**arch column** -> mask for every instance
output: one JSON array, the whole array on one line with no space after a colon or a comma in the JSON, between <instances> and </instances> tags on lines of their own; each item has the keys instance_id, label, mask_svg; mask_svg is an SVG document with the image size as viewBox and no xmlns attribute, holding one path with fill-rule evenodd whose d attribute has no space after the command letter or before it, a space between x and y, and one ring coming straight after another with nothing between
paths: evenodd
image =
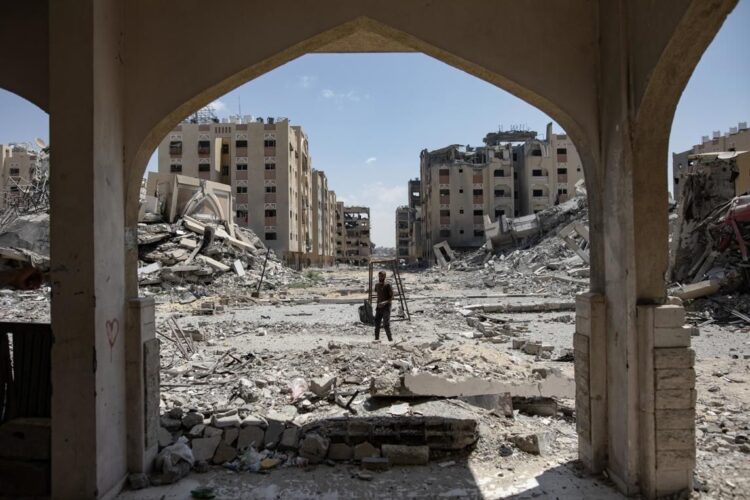
<instances>
[{"instance_id":1,"label":"arch column","mask_svg":"<svg viewBox=\"0 0 750 500\"><path fill-rule=\"evenodd\" d=\"M52 498L98 498L112 496L120 490L127 473L126 333L128 297L125 290L124 208L122 62L120 58L122 3L114 0L85 0L77 2L50 2L50 136L52 145L51 194L52 325L54 340L52 354Z\"/></svg>"}]
</instances>

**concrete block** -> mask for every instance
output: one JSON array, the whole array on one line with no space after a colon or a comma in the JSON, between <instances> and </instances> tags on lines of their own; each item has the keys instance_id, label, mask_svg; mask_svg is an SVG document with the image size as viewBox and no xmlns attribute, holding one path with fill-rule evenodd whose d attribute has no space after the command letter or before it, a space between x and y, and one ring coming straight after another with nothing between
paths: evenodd
<instances>
[{"instance_id":1,"label":"concrete block","mask_svg":"<svg viewBox=\"0 0 750 500\"><path fill-rule=\"evenodd\" d=\"M236 427L240 427L242 420L239 416L236 410L232 410L221 414L213 414L211 421L211 425L218 428Z\"/></svg>"},{"instance_id":2,"label":"concrete block","mask_svg":"<svg viewBox=\"0 0 750 500\"><path fill-rule=\"evenodd\" d=\"M526 339L525 339L516 338L512 339L512 349L517 350L524 348L522 347L529 341Z\"/></svg>"},{"instance_id":3,"label":"concrete block","mask_svg":"<svg viewBox=\"0 0 750 500\"><path fill-rule=\"evenodd\" d=\"M695 429L682 429L678 430L656 430L656 447L657 451L662 450L691 450L695 448Z\"/></svg>"},{"instance_id":4,"label":"concrete block","mask_svg":"<svg viewBox=\"0 0 750 500\"><path fill-rule=\"evenodd\" d=\"M657 477L664 470L692 469L695 464L695 448L691 450L658 450L656 453L656 461Z\"/></svg>"},{"instance_id":5,"label":"concrete block","mask_svg":"<svg viewBox=\"0 0 750 500\"><path fill-rule=\"evenodd\" d=\"M181 420L183 429L191 429L197 425L203 424L204 420L204 415L199 412L189 412L183 416Z\"/></svg>"},{"instance_id":6,"label":"concrete block","mask_svg":"<svg viewBox=\"0 0 750 500\"><path fill-rule=\"evenodd\" d=\"M654 307L654 327L679 327L685 324L685 311L682 306L674 305L666 305L662 306Z\"/></svg>"},{"instance_id":7,"label":"concrete block","mask_svg":"<svg viewBox=\"0 0 750 500\"><path fill-rule=\"evenodd\" d=\"M203 433L204 437L208 437L221 436L223 435L223 430L212 426L205 426Z\"/></svg>"},{"instance_id":8,"label":"concrete block","mask_svg":"<svg viewBox=\"0 0 750 500\"><path fill-rule=\"evenodd\" d=\"M654 369L680 368L692 368L694 365L695 354L692 349L678 348L659 348L654 350Z\"/></svg>"},{"instance_id":9,"label":"concrete block","mask_svg":"<svg viewBox=\"0 0 750 500\"><path fill-rule=\"evenodd\" d=\"M237 450L232 446L228 444L223 440L219 442L219 443L212 458L212 462L217 465L225 463L235 459L237 455Z\"/></svg>"},{"instance_id":10,"label":"concrete block","mask_svg":"<svg viewBox=\"0 0 750 500\"><path fill-rule=\"evenodd\" d=\"M577 322L583 319L591 319L591 299L590 294L581 294L576 297L576 322Z\"/></svg>"},{"instance_id":11,"label":"concrete block","mask_svg":"<svg viewBox=\"0 0 750 500\"><path fill-rule=\"evenodd\" d=\"M192 440L191 445L195 461L199 461L203 460L206 461L212 459L221 440L221 435L217 436L194 439Z\"/></svg>"},{"instance_id":12,"label":"concrete block","mask_svg":"<svg viewBox=\"0 0 750 500\"><path fill-rule=\"evenodd\" d=\"M262 449L265 443L264 439L265 435L265 431L259 426L250 425L240 429L238 439L237 446L238 450L243 451L252 446L256 449Z\"/></svg>"},{"instance_id":13,"label":"concrete block","mask_svg":"<svg viewBox=\"0 0 750 500\"><path fill-rule=\"evenodd\" d=\"M229 445L233 445L236 440L237 440L240 430L239 428L228 428L224 430L223 437L223 441Z\"/></svg>"},{"instance_id":14,"label":"concrete block","mask_svg":"<svg viewBox=\"0 0 750 500\"><path fill-rule=\"evenodd\" d=\"M537 432L537 433L526 435L518 435L511 438L516 447L529 454L547 456L551 451L552 443L555 441L555 434L552 432Z\"/></svg>"},{"instance_id":15,"label":"concrete block","mask_svg":"<svg viewBox=\"0 0 750 500\"><path fill-rule=\"evenodd\" d=\"M310 433L305 436L301 443L299 450L299 455L304 458L308 459L311 463L315 464L320 462L326 457L330 440L314 433Z\"/></svg>"},{"instance_id":16,"label":"concrete block","mask_svg":"<svg viewBox=\"0 0 750 500\"><path fill-rule=\"evenodd\" d=\"M361 460L367 457L380 457L380 450L368 442L364 442L359 444L354 447L354 460Z\"/></svg>"},{"instance_id":17,"label":"concrete block","mask_svg":"<svg viewBox=\"0 0 750 500\"><path fill-rule=\"evenodd\" d=\"M323 398L327 396L330 392L336 382L336 377L332 375L325 375L311 380L310 385L310 391L314 393L317 396Z\"/></svg>"},{"instance_id":18,"label":"concrete block","mask_svg":"<svg viewBox=\"0 0 750 500\"><path fill-rule=\"evenodd\" d=\"M692 333L694 327L687 325L675 327L654 327L654 348L674 348L681 347L686 348L690 347L690 344Z\"/></svg>"},{"instance_id":19,"label":"concrete block","mask_svg":"<svg viewBox=\"0 0 750 500\"><path fill-rule=\"evenodd\" d=\"M591 318L576 317L575 326L575 333L582 336L587 337L591 337L591 322L592 322Z\"/></svg>"},{"instance_id":20,"label":"concrete block","mask_svg":"<svg viewBox=\"0 0 750 500\"><path fill-rule=\"evenodd\" d=\"M265 441L264 446L269 449L275 449L279 442L282 434L284 430L284 425L282 422L275 420L268 420L268 426L265 432Z\"/></svg>"},{"instance_id":21,"label":"concrete block","mask_svg":"<svg viewBox=\"0 0 750 500\"><path fill-rule=\"evenodd\" d=\"M656 410L655 414L656 426L656 430L665 429L692 429L695 425L695 409L681 409L679 410Z\"/></svg>"},{"instance_id":22,"label":"concrete block","mask_svg":"<svg viewBox=\"0 0 750 500\"><path fill-rule=\"evenodd\" d=\"M299 427L293 426L284 430L282 434L280 442L278 448L283 451L294 450L298 449L299 441Z\"/></svg>"},{"instance_id":23,"label":"concrete block","mask_svg":"<svg viewBox=\"0 0 750 500\"><path fill-rule=\"evenodd\" d=\"M696 397L696 391L691 389L670 389L666 390L657 390L655 400L655 410L669 409L673 409L677 410L682 409L692 409L695 407Z\"/></svg>"},{"instance_id":24,"label":"concrete block","mask_svg":"<svg viewBox=\"0 0 750 500\"><path fill-rule=\"evenodd\" d=\"M416 446L400 445L384 444L381 448L383 456L387 458L390 463L394 465L423 465L429 462L429 446Z\"/></svg>"},{"instance_id":25,"label":"concrete block","mask_svg":"<svg viewBox=\"0 0 750 500\"><path fill-rule=\"evenodd\" d=\"M657 390L668 389L691 389L695 387L696 376L694 368L682 368L680 369L657 369L654 374L655 380L655 385Z\"/></svg>"},{"instance_id":26,"label":"concrete block","mask_svg":"<svg viewBox=\"0 0 750 500\"><path fill-rule=\"evenodd\" d=\"M352 447L344 443L333 443L329 446L327 458L331 460L351 460L353 457L353 451Z\"/></svg>"},{"instance_id":27,"label":"concrete block","mask_svg":"<svg viewBox=\"0 0 750 500\"><path fill-rule=\"evenodd\" d=\"M673 496L681 492L685 491L689 492L693 490L693 472L691 468L686 469L668 470L659 470L656 479L656 494L658 498L669 496Z\"/></svg>"}]
</instances>

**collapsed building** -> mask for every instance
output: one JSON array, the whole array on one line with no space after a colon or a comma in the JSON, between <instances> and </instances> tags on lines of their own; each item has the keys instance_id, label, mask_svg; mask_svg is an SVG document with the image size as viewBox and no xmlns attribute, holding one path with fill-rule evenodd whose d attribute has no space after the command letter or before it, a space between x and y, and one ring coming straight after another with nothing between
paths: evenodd
<instances>
[{"instance_id":1,"label":"collapsed building","mask_svg":"<svg viewBox=\"0 0 750 500\"><path fill-rule=\"evenodd\" d=\"M433 259L432 246L444 240L452 247L459 249L477 248L485 243L485 218L489 216L491 221L499 222L504 218L516 218L534 214L547 208L562 203L575 196L576 187L583 179L581 160L570 138L565 134L554 134L550 122L544 139L538 138L535 131L517 130L492 132L487 134L481 147L454 145L431 151L423 150L420 155L420 182L419 212L414 211L414 220L420 223L420 231L410 231L411 247L410 260ZM412 201L412 185L410 180L410 209Z\"/></svg>"},{"instance_id":2,"label":"collapsed building","mask_svg":"<svg viewBox=\"0 0 750 500\"><path fill-rule=\"evenodd\" d=\"M346 206L340 201L337 205L337 242L336 259L337 263L350 264L360 266L367 265L375 247L370 238L370 208L362 206Z\"/></svg>"}]
</instances>

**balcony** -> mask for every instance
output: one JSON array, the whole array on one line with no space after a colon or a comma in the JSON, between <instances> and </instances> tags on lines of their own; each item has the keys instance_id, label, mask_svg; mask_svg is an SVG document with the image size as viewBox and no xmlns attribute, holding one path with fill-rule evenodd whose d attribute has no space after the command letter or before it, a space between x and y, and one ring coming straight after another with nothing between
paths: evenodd
<instances>
[{"instance_id":1,"label":"balcony","mask_svg":"<svg viewBox=\"0 0 750 500\"><path fill-rule=\"evenodd\" d=\"M448 176L439 176L439 184L443 185L447 185L450 184L450 177Z\"/></svg>"},{"instance_id":2,"label":"balcony","mask_svg":"<svg viewBox=\"0 0 750 500\"><path fill-rule=\"evenodd\" d=\"M238 157L247 157L248 153L248 148L246 147L236 147L236 150L235 155Z\"/></svg>"},{"instance_id":3,"label":"balcony","mask_svg":"<svg viewBox=\"0 0 750 500\"><path fill-rule=\"evenodd\" d=\"M474 225L483 225L484 223L483 216L478 215L474 215L473 217L473 221Z\"/></svg>"},{"instance_id":4,"label":"balcony","mask_svg":"<svg viewBox=\"0 0 750 500\"><path fill-rule=\"evenodd\" d=\"M237 170L235 176L236 180L247 180L248 178L248 171L246 170Z\"/></svg>"},{"instance_id":5,"label":"balcony","mask_svg":"<svg viewBox=\"0 0 750 500\"><path fill-rule=\"evenodd\" d=\"M276 147L264 147L264 156L267 157L272 157L276 156Z\"/></svg>"},{"instance_id":6,"label":"balcony","mask_svg":"<svg viewBox=\"0 0 750 500\"><path fill-rule=\"evenodd\" d=\"M474 195L472 199L473 199L473 204L477 205L479 204L483 204L484 202L484 200L483 195Z\"/></svg>"},{"instance_id":7,"label":"balcony","mask_svg":"<svg viewBox=\"0 0 750 500\"><path fill-rule=\"evenodd\" d=\"M180 146L178 147L170 147L169 149L169 153L171 157L178 157L182 156L182 147Z\"/></svg>"},{"instance_id":8,"label":"balcony","mask_svg":"<svg viewBox=\"0 0 750 500\"><path fill-rule=\"evenodd\" d=\"M442 225L450 225L450 216L441 216L439 220L439 223Z\"/></svg>"},{"instance_id":9,"label":"balcony","mask_svg":"<svg viewBox=\"0 0 750 500\"><path fill-rule=\"evenodd\" d=\"M568 178L567 174L558 174L557 177L557 182L560 183L566 183L568 182Z\"/></svg>"},{"instance_id":10,"label":"balcony","mask_svg":"<svg viewBox=\"0 0 750 500\"><path fill-rule=\"evenodd\" d=\"M557 162L560 163L566 163L567 161L567 154L558 154L557 157Z\"/></svg>"},{"instance_id":11,"label":"balcony","mask_svg":"<svg viewBox=\"0 0 750 500\"><path fill-rule=\"evenodd\" d=\"M272 170L265 170L264 173L264 179L269 180L276 179L276 170L274 169L270 169Z\"/></svg>"},{"instance_id":12,"label":"balcony","mask_svg":"<svg viewBox=\"0 0 750 500\"><path fill-rule=\"evenodd\" d=\"M276 193L265 193L264 198L264 203L276 203Z\"/></svg>"},{"instance_id":13,"label":"balcony","mask_svg":"<svg viewBox=\"0 0 750 500\"><path fill-rule=\"evenodd\" d=\"M474 174L472 179L474 184L482 184L483 182L483 175L479 174Z\"/></svg>"},{"instance_id":14,"label":"balcony","mask_svg":"<svg viewBox=\"0 0 750 500\"><path fill-rule=\"evenodd\" d=\"M210 147L198 147L198 156L201 157L206 157L210 156Z\"/></svg>"},{"instance_id":15,"label":"balcony","mask_svg":"<svg viewBox=\"0 0 750 500\"><path fill-rule=\"evenodd\" d=\"M275 217L266 217L264 221L264 226L267 227L275 227L277 223L277 218Z\"/></svg>"},{"instance_id":16,"label":"balcony","mask_svg":"<svg viewBox=\"0 0 750 500\"><path fill-rule=\"evenodd\" d=\"M441 195L439 198L440 204L442 205L446 205L450 204L450 196L448 195Z\"/></svg>"}]
</instances>

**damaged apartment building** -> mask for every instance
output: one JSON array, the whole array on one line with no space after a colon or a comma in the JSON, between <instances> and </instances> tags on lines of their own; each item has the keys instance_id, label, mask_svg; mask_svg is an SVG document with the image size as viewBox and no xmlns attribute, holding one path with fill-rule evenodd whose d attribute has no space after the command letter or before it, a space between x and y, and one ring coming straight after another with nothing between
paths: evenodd
<instances>
[{"instance_id":1,"label":"damaged apartment building","mask_svg":"<svg viewBox=\"0 0 750 500\"><path fill-rule=\"evenodd\" d=\"M343 202L338 202L336 206L336 262L338 263L362 266L368 264L374 246L371 241L370 208L361 206L345 206Z\"/></svg>"},{"instance_id":2,"label":"damaged apartment building","mask_svg":"<svg viewBox=\"0 0 750 500\"><path fill-rule=\"evenodd\" d=\"M397 207L396 212L396 249L397 257L411 264L418 264L422 261L423 249L423 239L421 238L422 226L421 182L419 178L408 180L408 205Z\"/></svg>"},{"instance_id":3,"label":"damaged apartment building","mask_svg":"<svg viewBox=\"0 0 750 500\"><path fill-rule=\"evenodd\" d=\"M673 192L676 202L680 200L685 177L695 156L708 153L750 151L750 128L748 128L748 122L739 122L737 127L731 127L727 134L722 135L720 131L714 131L711 137L707 136L703 136L700 144L695 145L691 148L685 151L672 154L673 168Z\"/></svg>"},{"instance_id":4,"label":"damaged apartment building","mask_svg":"<svg viewBox=\"0 0 750 500\"><path fill-rule=\"evenodd\" d=\"M423 150L420 155L420 213L415 223L421 226L421 231L411 233L410 260L414 261L421 257L428 257L433 245L445 241L453 248L477 248L485 243L485 214L494 222L503 217L516 217L532 214L566 201L575 191L576 184L583 179L581 160L572 142L566 134L554 134L551 123L547 126L545 139L539 139L536 132L524 130L499 131L487 134L481 147L453 145L431 151Z\"/></svg>"},{"instance_id":5,"label":"damaged apartment building","mask_svg":"<svg viewBox=\"0 0 750 500\"><path fill-rule=\"evenodd\" d=\"M335 257L335 217L336 197L334 192L329 190L325 172L312 168L308 137L301 126L291 125L287 118L270 118L235 117L219 121L209 109L204 109L179 124L167 135L158 148L159 177L179 174L231 185L234 198L235 220L241 226L249 228L257 234L268 248L272 249L287 263L295 267L332 264Z\"/></svg>"},{"instance_id":6,"label":"damaged apartment building","mask_svg":"<svg viewBox=\"0 0 750 500\"><path fill-rule=\"evenodd\" d=\"M29 143L13 143L11 144L0 144L0 211L15 207L26 210L32 208L29 204L39 203L46 206L48 191L48 157L43 148L40 153ZM38 139L40 148L45 145ZM40 190L39 183L44 185ZM42 200L35 198L45 198Z\"/></svg>"}]
</instances>

